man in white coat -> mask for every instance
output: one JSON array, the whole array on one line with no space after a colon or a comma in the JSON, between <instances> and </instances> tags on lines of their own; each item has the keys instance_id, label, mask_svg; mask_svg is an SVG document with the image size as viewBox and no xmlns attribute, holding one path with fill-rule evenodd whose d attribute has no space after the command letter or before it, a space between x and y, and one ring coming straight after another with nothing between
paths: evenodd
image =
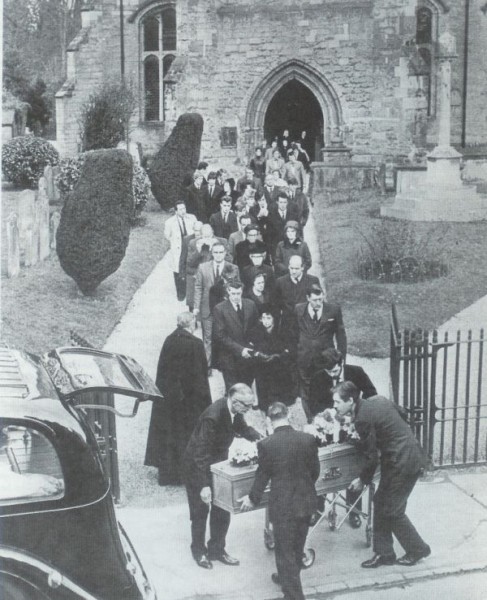
<instances>
[{"instance_id":1,"label":"man in white coat","mask_svg":"<svg viewBox=\"0 0 487 600\"><path fill-rule=\"evenodd\" d=\"M182 242L184 237L193 231L193 226L196 220L196 216L186 212L186 206L184 201L177 201L175 207L176 213L165 222L164 236L170 242L170 248L168 252L170 264L173 271L178 301L184 301L186 294L186 285L184 273L180 273L180 259L182 248Z\"/></svg>"}]
</instances>

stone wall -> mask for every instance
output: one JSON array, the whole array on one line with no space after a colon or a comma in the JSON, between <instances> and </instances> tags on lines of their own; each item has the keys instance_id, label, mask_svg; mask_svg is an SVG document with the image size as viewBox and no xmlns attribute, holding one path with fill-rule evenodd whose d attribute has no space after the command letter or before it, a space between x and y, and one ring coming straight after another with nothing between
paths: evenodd
<instances>
[{"instance_id":1,"label":"stone wall","mask_svg":"<svg viewBox=\"0 0 487 600\"><path fill-rule=\"evenodd\" d=\"M178 116L187 111L198 111L205 120L201 155L213 163L233 168L247 161L251 146L262 137L261 116L248 113L265 111L266 96L261 82L277 86L279 66L294 63L297 72L321 101L328 126L335 126L334 119L347 130L347 143L352 145L356 161L379 162L385 158L409 153L412 141L434 144L437 139L436 113L425 118L425 100L418 95L418 81L410 72L408 43L415 37L415 17L418 1L435 11L435 29L438 36L448 27L457 38L458 58L453 65L452 142L460 142L463 105L464 2L448 0L176 0L178 31L178 70L169 120L158 123L143 123L143 106L133 116L131 138L142 143L145 152L153 153L169 134ZM96 0L101 21L94 20L77 49L76 74L66 83L64 95L59 95L59 119L68 153L76 148L75 116L80 106L101 79L118 76L120 72L120 37L119 4L114 0ZM479 143L487 138L487 105L483 97L487 72L487 17L481 10L486 2L471 0L469 55L470 60L467 114L467 143ZM125 75L138 88L141 83L139 52L139 18L146 10L157 5L146 0L125 0ZM221 127L236 127L238 136L237 148L221 148L220 137ZM436 82L433 77L433 98L436 94Z\"/></svg>"}]
</instances>

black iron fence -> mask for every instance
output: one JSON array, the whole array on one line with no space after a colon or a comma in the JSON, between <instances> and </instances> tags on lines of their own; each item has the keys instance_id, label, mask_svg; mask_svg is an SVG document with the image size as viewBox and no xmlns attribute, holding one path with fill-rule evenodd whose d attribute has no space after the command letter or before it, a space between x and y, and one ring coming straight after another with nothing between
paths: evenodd
<instances>
[{"instance_id":1,"label":"black iron fence","mask_svg":"<svg viewBox=\"0 0 487 600\"><path fill-rule=\"evenodd\" d=\"M483 382L487 376L487 362L484 358L484 330L451 333L447 331L400 330L396 307L393 303L391 314L391 339L390 370L391 388L394 401L405 408L410 414L411 427L431 458L435 467L440 467L487 464L487 389Z\"/></svg>"}]
</instances>

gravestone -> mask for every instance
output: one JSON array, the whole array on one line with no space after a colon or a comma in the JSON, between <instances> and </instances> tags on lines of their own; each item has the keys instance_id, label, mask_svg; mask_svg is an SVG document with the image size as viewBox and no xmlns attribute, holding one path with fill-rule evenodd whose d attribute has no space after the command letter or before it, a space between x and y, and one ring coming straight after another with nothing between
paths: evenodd
<instances>
[{"instance_id":1,"label":"gravestone","mask_svg":"<svg viewBox=\"0 0 487 600\"><path fill-rule=\"evenodd\" d=\"M38 240L37 235L34 242L34 225L32 224L24 230L23 239L24 261L24 266L28 267L33 265L37 263L38 247Z\"/></svg>"},{"instance_id":2,"label":"gravestone","mask_svg":"<svg viewBox=\"0 0 487 600\"><path fill-rule=\"evenodd\" d=\"M33 263L30 262L32 237L32 231L34 226L35 210L35 192L32 190L24 190L20 193L18 205L18 219L19 241L21 256L24 255L24 264L28 266Z\"/></svg>"},{"instance_id":3,"label":"gravestone","mask_svg":"<svg viewBox=\"0 0 487 600\"><path fill-rule=\"evenodd\" d=\"M46 184L47 193L50 203L58 203L60 200L60 193L58 188L55 182L56 177L59 173L60 170L58 166L47 165L44 170L44 177Z\"/></svg>"},{"instance_id":4,"label":"gravestone","mask_svg":"<svg viewBox=\"0 0 487 600\"><path fill-rule=\"evenodd\" d=\"M44 177L41 177L39 184L38 196L36 204L36 222L38 226L39 238L39 258L41 261L47 258L50 253L50 232L49 209L49 199L47 191L48 186Z\"/></svg>"},{"instance_id":5,"label":"gravestone","mask_svg":"<svg viewBox=\"0 0 487 600\"><path fill-rule=\"evenodd\" d=\"M20 251L19 240L18 217L16 213L11 213L7 219L7 276L10 278L15 277L19 274L20 268Z\"/></svg>"},{"instance_id":6,"label":"gravestone","mask_svg":"<svg viewBox=\"0 0 487 600\"><path fill-rule=\"evenodd\" d=\"M50 221L50 247L54 250L56 247L56 238L57 232L59 225L61 216L59 211L55 211L52 215Z\"/></svg>"}]
</instances>

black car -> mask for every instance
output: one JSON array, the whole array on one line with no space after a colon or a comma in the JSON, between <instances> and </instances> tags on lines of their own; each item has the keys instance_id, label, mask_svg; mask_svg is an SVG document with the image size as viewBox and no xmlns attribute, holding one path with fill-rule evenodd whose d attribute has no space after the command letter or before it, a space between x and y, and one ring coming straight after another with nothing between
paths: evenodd
<instances>
[{"instance_id":1,"label":"black car","mask_svg":"<svg viewBox=\"0 0 487 600\"><path fill-rule=\"evenodd\" d=\"M95 436L88 423L86 405L81 405L79 400L92 394L107 392L135 397L134 415L141 400L162 401L161 393L137 362L125 356L84 348L59 348L42 357L3 346L0 350L0 599L7 600L47 599L52 600L155 600L156 595L128 538L116 518L110 485Z\"/></svg>"}]
</instances>

